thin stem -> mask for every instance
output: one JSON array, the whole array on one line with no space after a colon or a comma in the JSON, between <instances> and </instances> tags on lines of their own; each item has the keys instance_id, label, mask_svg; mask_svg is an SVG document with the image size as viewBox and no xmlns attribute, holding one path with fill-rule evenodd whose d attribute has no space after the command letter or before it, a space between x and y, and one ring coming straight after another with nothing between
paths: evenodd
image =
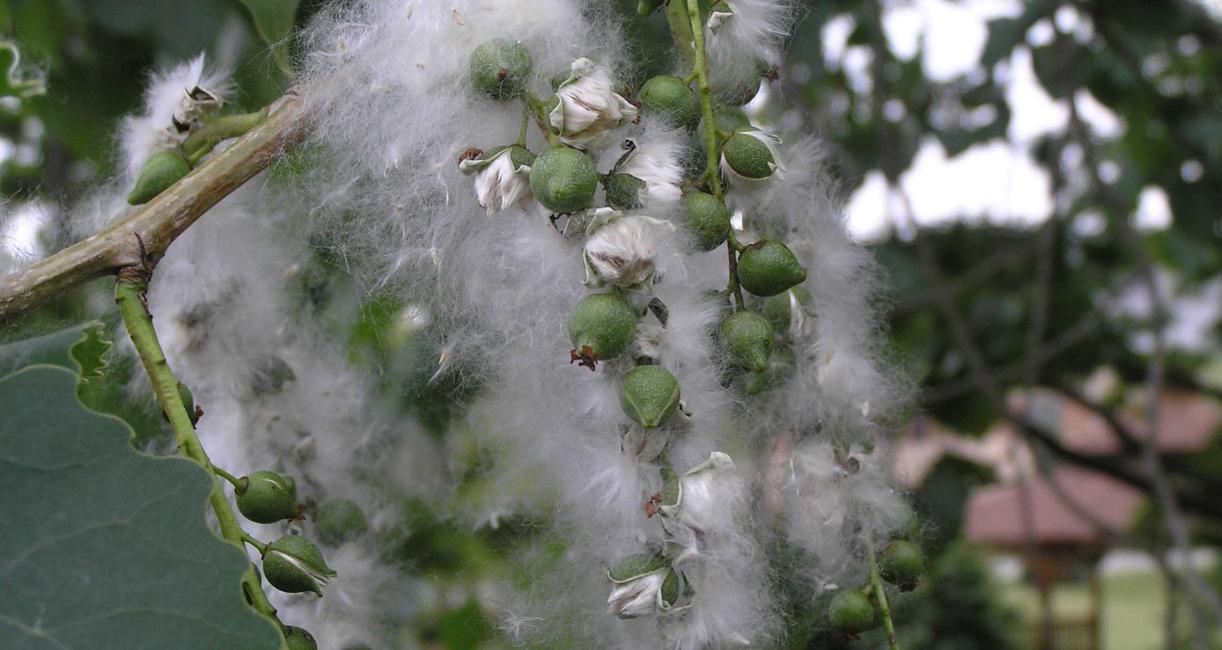
<instances>
[{"instance_id":1,"label":"thin stem","mask_svg":"<svg viewBox=\"0 0 1222 650\"><path fill-rule=\"evenodd\" d=\"M703 28L701 21L698 0L686 0L688 16L692 30L694 46L694 64L692 74L695 75L705 127L705 144L707 160L707 172L715 196L721 200L723 196L718 169L717 135L715 119L713 114Z\"/></svg>"},{"instance_id":2,"label":"thin stem","mask_svg":"<svg viewBox=\"0 0 1222 650\"><path fill-rule=\"evenodd\" d=\"M266 553L267 545L256 538L245 532L242 532L242 541L254 547L262 554Z\"/></svg>"},{"instance_id":3,"label":"thin stem","mask_svg":"<svg viewBox=\"0 0 1222 650\"><path fill-rule=\"evenodd\" d=\"M123 322L151 381L158 402L169 421L181 454L195 461L208 470L212 485L209 501L218 521L223 538L241 548L245 533L233 512L216 476L216 471L198 438L185 405L178 391L179 382L169 366L154 329L151 315L146 307L146 294L150 272L140 267L129 267L120 270L114 294ZM277 622L275 608L270 605L251 566L243 577L243 588L256 610Z\"/></svg>"},{"instance_id":4,"label":"thin stem","mask_svg":"<svg viewBox=\"0 0 1222 650\"><path fill-rule=\"evenodd\" d=\"M729 275L727 290L733 295L735 304L736 310L742 310L744 306L744 300L737 274L737 270L738 262L737 258L738 254L736 247L730 244L728 239L727 244Z\"/></svg>"},{"instance_id":5,"label":"thin stem","mask_svg":"<svg viewBox=\"0 0 1222 650\"><path fill-rule=\"evenodd\" d=\"M518 137L517 144L522 147L526 146L529 123L532 115L529 102L524 110Z\"/></svg>"},{"instance_id":6,"label":"thin stem","mask_svg":"<svg viewBox=\"0 0 1222 650\"><path fill-rule=\"evenodd\" d=\"M525 98L526 103L529 110L535 117L539 127L546 137L549 144L554 147L559 146L563 144L558 135L552 130L546 105L542 100L531 94L527 94Z\"/></svg>"},{"instance_id":7,"label":"thin stem","mask_svg":"<svg viewBox=\"0 0 1222 650\"><path fill-rule=\"evenodd\" d=\"M243 114L229 115L216 118L206 123L187 138L182 147L190 165L194 166L218 144L224 140L239 137L257 126L266 118L268 111L266 107L259 111Z\"/></svg>"},{"instance_id":8,"label":"thin stem","mask_svg":"<svg viewBox=\"0 0 1222 650\"><path fill-rule=\"evenodd\" d=\"M872 541L866 539L866 546L870 572L870 584L879 610L882 616L884 630L886 634L890 650L900 650L890 610Z\"/></svg>"},{"instance_id":9,"label":"thin stem","mask_svg":"<svg viewBox=\"0 0 1222 650\"><path fill-rule=\"evenodd\" d=\"M698 0L686 0L687 13L692 31L694 58L693 70L687 79L696 81L705 128L706 169L701 179L708 179L714 195L720 202L724 198L718 167L719 155L718 151L719 135L713 111L703 28L701 21ZM744 300L737 276L737 252L741 247L736 244L731 227L727 240L728 274L727 290L734 296L736 310L743 310Z\"/></svg>"},{"instance_id":10,"label":"thin stem","mask_svg":"<svg viewBox=\"0 0 1222 650\"><path fill-rule=\"evenodd\" d=\"M232 484L235 489L242 489L242 481L228 472L214 465L212 467L212 471L225 480Z\"/></svg>"}]
</instances>

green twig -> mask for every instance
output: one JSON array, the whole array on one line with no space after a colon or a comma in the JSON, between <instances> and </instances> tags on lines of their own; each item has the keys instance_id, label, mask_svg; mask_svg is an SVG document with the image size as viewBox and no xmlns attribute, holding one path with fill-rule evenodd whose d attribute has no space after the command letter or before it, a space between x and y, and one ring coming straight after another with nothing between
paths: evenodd
<instances>
[{"instance_id":1,"label":"green twig","mask_svg":"<svg viewBox=\"0 0 1222 650\"><path fill-rule=\"evenodd\" d=\"M243 489L242 481L226 471L214 465L212 467L213 472L234 486L234 488L239 490Z\"/></svg>"},{"instance_id":2,"label":"green twig","mask_svg":"<svg viewBox=\"0 0 1222 650\"><path fill-rule=\"evenodd\" d=\"M242 541L254 547L262 554L266 553L267 545L256 538L244 532L242 534Z\"/></svg>"},{"instance_id":3,"label":"green twig","mask_svg":"<svg viewBox=\"0 0 1222 650\"><path fill-rule=\"evenodd\" d=\"M562 145L562 142L557 134L553 132L545 102L536 97L532 94L526 94L525 99L528 109L535 117L539 127L546 137L549 144L554 147Z\"/></svg>"},{"instance_id":4,"label":"green twig","mask_svg":"<svg viewBox=\"0 0 1222 650\"><path fill-rule=\"evenodd\" d=\"M150 273L145 267L125 267L119 271L114 294L123 322L151 381L158 402L171 425L180 452L208 470L212 486L209 501L218 521L224 539L244 549L243 545L245 533L233 512L219 482L214 474L218 470L211 463L197 436L186 407L178 391L179 383L169 366L159 342L146 303L146 294ZM276 611L263 592L252 565L243 577L243 587L254 608L277 623Z\"/></svg>"},{"instance_id":5,"label":"green twig","mask_svg":"<svg viewBox=\"0 0 1222 650\"><path fill-rule=\"evenodd\" d=\"M138 267L145 259L161 257L172 242L211 207L283 155L284 151L303 139L309 123L309 115L296 92L290 91L270 107L268 117L239 140L203 164L148 203L112 223L109 227L18 272L0 278L0 324L18 318L50 300L61 296L87 280L113 274L126 267Z\"/></svg>"},{"instance_id":6,"label":"green twig","mask_svg":"<svg viewBox=\"0 0 1222 650\"><path fill-rule=\"evenodd\" d=\"M214 149L216 145L225 140L241 136L260 124L267 116L269 110L265 106L262 110L250 113L222 116L209 121L189 135L181 147L190 165L194 166L206 155Z\"/></svg>"},{"instance_id":7,"label":"green twig","mask_svg":"<svg viewBox=\"0 0 1222 650\"><path fill-rule=\"evenodd\" d=\"M878 608L882 616L882 620L890 650L900 650L883 582L880 575L879 568L873 544L869 539L866 539L866 546L870 572L870 584Z\"/></svg>"},{"instance_id":8,"label":"green twig","mask_svg":"<svg viewBox=\"0 0 1222 650\"><path fill-rule=\"evenodd\" d=\"M707 160L707 171L714 194L719 200L723 197L718 168L718 154L716 125L713 113L703 29L701 22L698 0L686 0L688 15L691 27L694 46L694 60L693 73L697 82L699 97L705 125L705 144Z\"/></svg>"},{"instance_id":9,"label":"green twig","mask_svg":"<svg viewBox=\"0 0 1222 650\"><path fill-rule=\"evenodd\" d=\"M724 200L719 171L719 131L716 126L713 110L703 29L698 0L685 0L692 35L694 62L692 71L687 79L696 81L705 128L706 169L701 178L707 179L715 197L719 200ZM744 305L744 300L737 276L737 258L739 246L733 236L732 225L727 242L728 260L728 280L727 289L734 298L736 309L741 310Z\"/></svg>"},{"instance_id":10,"label":"green twig","mask_svg":"<svg viewBox=\"0 0 1222 650\"><path fill-rule=\"evenodd\" d=\"M734 298L736 310L742 310L744 306L744 300L737 274L737 259L738 253L735 247L731 245L728 239L727 243L728 263L729 270L728 275L729 278L727 288Z\"/></svg>"},{"instance_id":11,"label":"green twig","mask_svg":"<svg viewBox=\"0 0 1222 650\"><path fill-rule=\"evenodd\" d=\"M528 129L532 112L529 103L524 110L517 143L518 146L525 147L527 143L527 139Z\"/></svg>"}]
</instances>

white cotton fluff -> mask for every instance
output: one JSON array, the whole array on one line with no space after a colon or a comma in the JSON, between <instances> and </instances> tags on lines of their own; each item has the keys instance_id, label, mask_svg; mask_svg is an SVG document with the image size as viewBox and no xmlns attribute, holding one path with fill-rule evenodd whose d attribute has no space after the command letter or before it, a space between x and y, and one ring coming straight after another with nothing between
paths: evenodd
<instances>
[{"instance_id":1,"label":"white cotton fluff","mask_svg":"<svg viewBox=\"0 0 1222 650\"><path fill-rule=\"evenodd\" d=\"M683 145L678 132L650 124L648 128L643 129L641 137L632 140L634 148L627 156L618 172L633 175L646 183L646 189L640 197L643 211L649 213L664 214L675 208L682 196L681 186L684 180L684 171L681 159Z\"/></svg>"},{"instance_id":2,"label":"white cotton fluff","mask_svg":"<svg viewBox=\"0 0 1222 650\"><path fill-rule=\"evenodd\" d=\"M204 54L200 55L173 68L151 76L144 95L144 113L125 118L121 127L120 139L124 179L128 184L135 179L142 164L154 153L178 145L185 137L185 132L174 127L176 118L181 122L198 116L198 111L214 103L200 95L194 101L190 95L193 90L199 89L213 96L218 107L232 88L227 70L210 68L206 63Z\"/></svg>"},{"instance_id":3,"label":"white cotton fluff","mask_svg":"<svg viewBox=\"0 0 1222 650\"><path fill-rule=\"evenodd\" d=\"M785 43L797 14L799 3L789 0L724 0L730 11L716 16L705 25L706 46L710 63L710 78L715 87L734 89L738 92L754 83L757 87L762 71L780 65Z\"/></svg>"},{"instance_id":4,"label":"white cotton fluff","mask_svg":"<svg viewBox=\"0 0 1222 650\"><path fill-rule=\"evenodd\" d=\"M470 87L467 67L471 50L493 37L519 40L535 61L531 88L542 96L582 57L597 61L608 83L626 74L625 48L610 9L575 0L365 0L324 6L303 36L301 91L313 121L306 172L277 181L263 175L215 207L174 244L157 268L149 301L171 365L205 410L199 436L217 464L236 473L273 468L295 476L302 501L349 497L362 507L373 528L367 537L324 552L339 574L323 597L274 595L286 623L308 628L325 647L392 647L392 631L426 608L462 605L447 588L386 561L373 540L396 531L404 498L420 496L463 527L494 530L511 519L535 528L533 541L504 555L519 578L483 580L471 589L506 638L516 645L574 644L578 647L688 649L778 646L787 624L769 555L779 539L801 548L813 559L798 571L814 586L861 578L863 540L881 541L902 525L908 513L887 475L884 451L864 454L903 413L910 391L883 353L877 307L878 275L869 254L849 241L818 144L799 137L774 149L785 171L756 190L731 189L731 202L744 216L751 237L776 237L791 247L809 274L785 341L797 361L789 382L749 398L726 372L716 329L728 312L725 249L692 254L680 209L687 135L649 119L600 132L607 147L593 152L598 170L608 173L631 138L638 146L620 169L647 181L641 209L624 212L629 224L664 222L609 243L649 259L653 283L633 283L632 298L643 315L632 351L589 370L571 363L565 323L573 306L593 289L583 284L586 215L552 222L521 185L479 192L458 165L463 152L513 144L522 121L521 103L491 101ZM299 290L320 253L347 275L344 310L376 298L411 307L411 333L441 350L434 376L474 394L463 416L441 442L384 401L375 377L352 364L345 346L352 315L316 314ZM708 36L713 79L758 76L756 61L777 64L794 3L733 0L734 14ZM626 621L607 614L608 566L666 541L682 546L677 564L689 589L676 610ZM144 113L123 123L123 146L128 178L157 146L183 87L226 87L197 59L153 79ZM620 405L620 381L640 357L668 369L680 382L683 411L649 433L632 424ZM689 480L690 511L651 513L664 462L680 476L712 458L716 470ZM97 225L122 198L114 186L79 210L81 229ZM461 471L480 453L491 459L477 489L459 489ZM252 526L258 537L271 538L306 524ZM548 146L533 123L525 144L537 154ZM663 303L666 323L645 308L652 297ZM861 467L847 475L840 463L854 453ZM747 295L747 308L760 309L761 299Z\"/></svg>"}]
</instances>

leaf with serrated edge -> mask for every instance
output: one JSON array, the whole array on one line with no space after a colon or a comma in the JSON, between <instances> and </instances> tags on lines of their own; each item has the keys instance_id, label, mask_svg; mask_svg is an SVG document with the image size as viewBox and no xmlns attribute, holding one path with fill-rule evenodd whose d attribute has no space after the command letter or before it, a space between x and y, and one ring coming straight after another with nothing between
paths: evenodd
<instances>
[{"instance_id":1,"label":"leaf with serrated edge","mask_svg":"<svg viewBox=\"0 0 1222 650\"><path fill-rule=\"evenodd\" d=\"M276 626L246 605L239 581L250 564L239 549L219 539L205 524L204 509L212 483L203 469L187 459L149 457L132 450L127 441L132 432L121 420L87 411L76 398L76 376L67 369L39 364L0 379L0 522L0 648L118 649L169 648L184 650L211 648L275 649L283 646Z\"/></svg>"}]
</instances>

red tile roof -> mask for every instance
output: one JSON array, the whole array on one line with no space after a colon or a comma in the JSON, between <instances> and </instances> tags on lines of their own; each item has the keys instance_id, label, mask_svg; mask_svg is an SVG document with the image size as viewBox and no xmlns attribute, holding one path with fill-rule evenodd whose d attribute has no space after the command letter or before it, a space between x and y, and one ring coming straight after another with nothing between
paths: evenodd
<instances>
[{"instance_id":1,"label":"red tile roof","mask_svg":"<svg viewBox=\"0 0 1222 650\"><path fill-rule=\"evenodd\" d=\"M1142 497L1138 491L1107 476L1074 467L1062 466L1052 471L1048 480L1037 478L1027 482L1026 487L1034 525L1030 528L1035 541L1042 545L1091 545L1103 542L1106 538L1090 521L1095 520L1114 530L1125 530L1130 526ZM1021 489L1017 484L978 489L971 497L967 509L965 534L969 539L1003 547L1018 549L1027 543L1029 534L1025 522ZM1069 506L1061 495L1068 496Z\"/></svg>"}]
</instances>

